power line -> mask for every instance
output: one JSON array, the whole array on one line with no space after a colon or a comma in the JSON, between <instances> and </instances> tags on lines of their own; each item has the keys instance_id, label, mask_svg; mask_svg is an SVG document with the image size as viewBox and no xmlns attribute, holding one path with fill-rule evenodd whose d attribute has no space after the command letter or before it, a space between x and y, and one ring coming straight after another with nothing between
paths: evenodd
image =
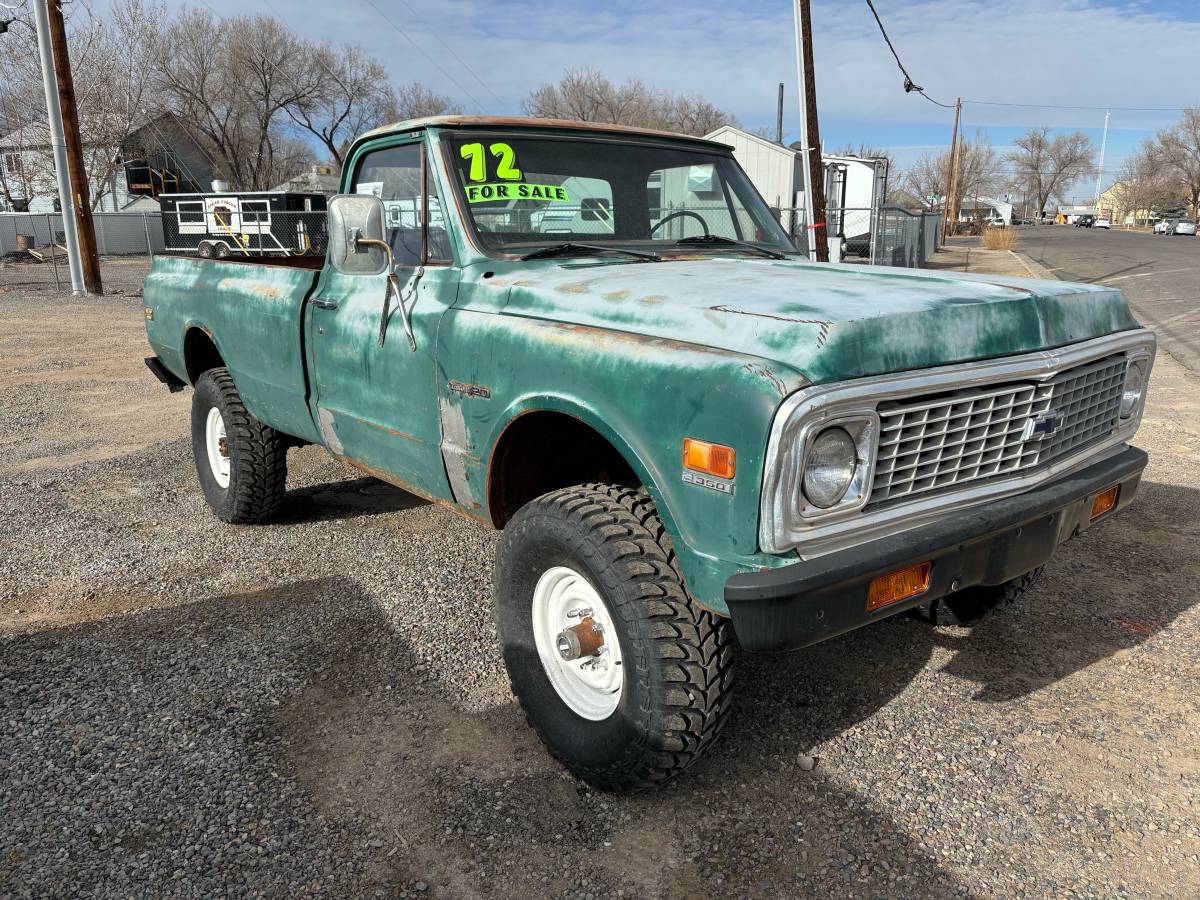
<instances>
[{"instance_id":1,"label":"power line","mask_svg":"<svg viewBox=\"0 0 1200 900\"><path fill-rule=\"evenodd\" d=\"M995 101L970 99L964 98L962 102L966 104L1026 108L1101 111L1101 112L1110 110L1138 112L1183 112L1186 108L1160 108L1078 105L1039 104Z\"/></svg>"},{"instance_id":2,"label":"power line","mask_svg":"<svg viewBox=\"0 0 1200 900\"><path fill-rule=\"evenodd\" d=\"M498 104L503 105L502 101L487 82L480 78L471 68L454 50L450 45L434 32L430 31L430 33L436 41L444 47L463 69L471 75ZM410 5L402 0L397 0L409 13L415 19L417 15Z\"/></svg>"},{"instance_id":3,"label":"power line","mask_svg":"<svg viewBox=\"0 0 1200 900\"><path fill-rule=\"evenodd\" d=\"M895 48L881 20L872 0L866 0L884 39L895 60L897 65L904 77L904 89L906 93L916 92L930 102L940 107L951 109L955 108L955 105L940 102L928 95L925 90L914 82L901 61Z\"/></svg>"},{"instance_id":4,"label":"power line","mask_svg":"<svg viewBox=\"0 0 1200 900\"><path fill-rule=\"evenodd\" d=\"M410 36L399 26L372 0L363 0L372 8L415 49L432 64L474 104L477 110L483 113L483 107L476 98L428 53Z\"/></svg>"}]
</instances>

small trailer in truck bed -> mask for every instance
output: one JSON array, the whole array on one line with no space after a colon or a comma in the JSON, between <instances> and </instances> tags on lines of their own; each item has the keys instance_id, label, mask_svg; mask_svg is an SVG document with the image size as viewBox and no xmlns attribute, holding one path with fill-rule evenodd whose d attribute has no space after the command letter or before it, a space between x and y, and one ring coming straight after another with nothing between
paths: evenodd
<instances>
[{"instance_id":1,"label":"small trailer in truck bed","mask_svg":"<svg viewBox=\"0 0 1200 900\"><path fill-rule=\"evenodd\" d=\"M210 258L314 255L324 256L326 241L326 197L319 193L259 192L222 192L216 193L164 194L160 199L166 252Z\"/></svg>"}]
</instances>

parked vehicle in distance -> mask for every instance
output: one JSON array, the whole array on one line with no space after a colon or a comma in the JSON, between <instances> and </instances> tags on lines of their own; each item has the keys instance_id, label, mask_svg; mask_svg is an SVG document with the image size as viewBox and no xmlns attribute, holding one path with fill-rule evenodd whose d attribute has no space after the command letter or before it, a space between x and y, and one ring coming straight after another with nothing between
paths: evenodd
<instances>
[{"instance_id":1,"label":"parked vehicle in distance","mask_svg":"<svg viewBox=\"0 0 1200 900\"><path fill-rule=\"evenodd\" d=\"M1074 223L1075 227L1081 227L1092 228L1095 222L1095 216L1091 214L1082 214L1077 217Z\"/></svg>"},{"instance_id":2,"label":"parked vehicle in distance","mask_svg":"<svg viewBox=\"0 0 1200 900\"><path fill-rule=\"evenodd\" d=\"M1196 236L1196 220L1184 218L1176 221L1170 233L1174 235L1183 235Z\"/></svg>"},{"instance_id":3,"label":"parked vehicle in distance","mask_svg":"<svg viewBox=\"0 0 1200 900\"><path fill-rule=\"evenodd\" d=\"M1111 226L1111 220L1106 217L1099 217L1093 222L1093 227L1109 230Z\"/></svg>"},{"instance_id":4,"label":"parked vehicle in distance","mask_svg":"<svg viewBox=\"0 0 1200 900\"><path fill-rule=\"evenodd\" d=\"M1174 223L1176 220L1168 218L1161 218L1153 225L1153 234L1167 234L1171 230L1173 230Z\"/></svg>"},{"instance_id":5,"label":"parked vehicle in distance","mask_svg":"<svg viewBox=\"0 0 1200 900\"><path fill-rule=\"evenodd\" d=\"M1156 345L1114 287L810 262L799 253L725 145L688 136L594 123L452 115L400 123L367 133L348 147L340 194L330 202L327 256L243 260L156 255L143 290L152 372L175 391L192 385L192 449L201 490L218 520L241 524L269 521L284 501L288 448L313 443L360 470L503 532L496 548L493 597L500 647L515 695L542 741L575 775L605 790L657 784L685 769L712 745L731 709L736 641L743 651L796 650L909 609L936 623L966 623L1007 606L1027 590L1057 547L1132 502L1148 456L1128 443L1139 426ZM462 609L467 635L481 635L476 609Z\"/></svg>"}]
</instances>

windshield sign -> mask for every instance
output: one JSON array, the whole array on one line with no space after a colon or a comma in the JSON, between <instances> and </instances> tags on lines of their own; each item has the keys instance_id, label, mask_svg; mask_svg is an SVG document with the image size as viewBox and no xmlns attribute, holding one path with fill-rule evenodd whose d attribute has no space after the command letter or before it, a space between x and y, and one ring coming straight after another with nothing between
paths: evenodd
<instances>
[{"instance_id":1,"label":"windshield sign","mask_svg":"<svg viewBox=\"0 0 1200 900\"><path fill-rule=\"evenodd\" d=\"M542 247L585 243L593 247L566 251L583 254L608 245L662 254L729 253L796 252L787 234L731 157L717 152L662 144L567 138L529 137L513 134L459 136L448 140L456 190L461 190L467 217L481 245L490 252L525 253ZM756 245L738 248L737 242Z\"/></svg>"}]
</instances>

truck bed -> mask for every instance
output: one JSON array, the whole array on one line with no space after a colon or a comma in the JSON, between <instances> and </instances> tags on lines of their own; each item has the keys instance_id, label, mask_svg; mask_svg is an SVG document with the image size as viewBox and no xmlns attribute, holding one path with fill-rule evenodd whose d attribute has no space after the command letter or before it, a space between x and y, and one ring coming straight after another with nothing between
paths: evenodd
<instances>
[{"instance_id":1,"label":"truck bed","mask_svg":"<svg viewBox=\"0 0 1200 900\"><path fill-rule=\"evenodd\" d=\"M210 342L226 363L250 413L279 430L305 440L319 439L307 403L308 388L304 358L303 304L317 283L321 262L319 258L282 258L267 260L222 260L156 255L143 289L149 343L164 366L185 382L192 383L198 350Z\"/></svg>"}]
</instances>

